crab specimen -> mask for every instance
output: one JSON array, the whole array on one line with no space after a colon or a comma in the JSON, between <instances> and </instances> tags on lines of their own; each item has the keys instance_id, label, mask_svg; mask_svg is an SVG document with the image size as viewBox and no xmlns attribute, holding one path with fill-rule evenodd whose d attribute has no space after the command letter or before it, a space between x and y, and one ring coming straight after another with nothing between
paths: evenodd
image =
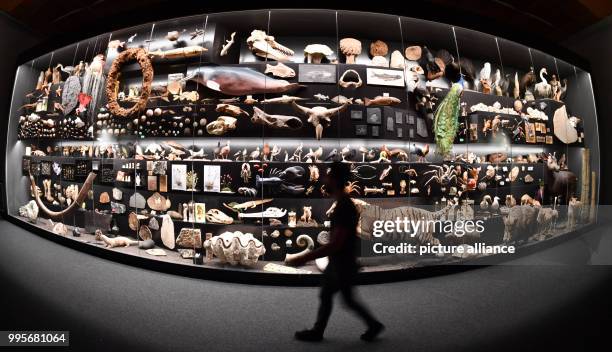
<instances>
[{"instance_id":1,"label":"crab specimen","mask_svg":"<svg viewBox=\"0 0 612 352\"><path fill-rule=\"evenodd\" d=\"M253 30L250 35L246 40L249 49L256 55L261 57L279 61L286 61L290 59L290 57L294 55L294 51L276 42L274 37L266 34L266 32L261 30Z\"/></svg>"},{"instance_id":2,"label":"crab specimen","mask_svg":"<svg viewBox=\"0 0 612 352\"><path fill-rule=\"evenodd\" d=\"M348 181L344 189L346 193L350 195L351 194L354 192L355 193L358 195L360 195L361 188L358 184L358 181Z\"/></svg>"},{"instance_id":3,"label":"crab specimen","mask_svg":"<svg viewBox=\"0 0 612 352\"><path fill-rule=\"evenodd\" d=\"M310 165L309 168L309 178L310 182L317 182L319 178L320 174L319 173L319 168L315 165Z\"/></svg>"},{"instance_id":4,"label":"crab specimen","mask_svg":"<svg viewBox=\"0 0 612 352\"><path fill-rule=\"evenodd\" d=\"M431 181L435 181L437 183L441 186L444 187L450 184L453 180L457 183L457 175L456 170L448 165L444 164L445 165L430 165L428 166L434 168L434 170L424 172L424 175L434 174L424 185L427 186Z\"/></svg>"}]
</instances>

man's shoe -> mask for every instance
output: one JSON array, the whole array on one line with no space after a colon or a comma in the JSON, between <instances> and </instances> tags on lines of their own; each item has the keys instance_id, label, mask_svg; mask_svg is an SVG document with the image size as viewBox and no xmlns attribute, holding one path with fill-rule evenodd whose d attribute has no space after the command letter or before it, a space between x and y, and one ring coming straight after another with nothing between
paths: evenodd
<instances>
[{"instance_id":1,"label":"man's shoe","mask_svg":"<svg viewBox=\"0 0 612 352\"><path fill-rule=\"evenodd\" d=\"M385 327L382 323L378 322L376 322L371 326L367 329L365 333L361 335L361 339L365 341L373 341L385 328Z\"/></svg>"},{"instance_id":2,"label":"man's shoe","mask_svg":"<svg viewBox=\"0 0 612 352\"><path fill-rule=\"evenodd\" d=\"M319 331L312 329L306 329L308 330L296 331L295 334L295 338L298 340L302 341L317 342L322 340L323 338L323 333Z\"/></svg>"}]
</instances>

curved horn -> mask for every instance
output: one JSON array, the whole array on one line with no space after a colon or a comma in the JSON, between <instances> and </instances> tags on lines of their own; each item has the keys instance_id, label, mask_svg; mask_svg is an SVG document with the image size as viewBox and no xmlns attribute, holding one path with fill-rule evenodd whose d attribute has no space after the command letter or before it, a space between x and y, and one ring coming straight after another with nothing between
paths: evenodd
<instances>
[{"instance_id":1,"label":"curved horn","mask_svg":"<svg viewBox=\"0 0 612 352\"><path fill-rule=\"evenodd\" d=\"M296 244L301 247L306 246L306 248L300 252L299 253L291 254L286 254L285 261L286 263L294 258L304 255L314 249L314 242L313 240L310 236L303 234L299 236L298 236L296 240Z\"/></svg>"},{"instance_id":2,"label":"curved horn","mask_svg":"<svg viewBox=\"0 0 612 352\"><path fill-rule=\"evenodd\" d=\"M331 116L342 111L347 107L347 103L344 103L344 104L335 108L328 109L325 113L326 116Z\"/></svg>"},{"instance_id":3,"label":"curved horn","mask_svg":"<svg viewBox=\"0 0 612 352\"><path fill-rule=\"evenodd\" d=\"M309 108L304 107L299 105L294 101L295 102L292 102L293 107L298 110L302 112L307 115L311 114L312 112L313 111Z\"/></svg>"},{"instance_id":4,"label":"curved horn","mask_svg":"<svg viewBox=\"0 0 612 352\"><path fill-rule=\"evenodd\" d=\"M57 212L49 210L43 203L40 199L38 192L36 192L36 183L34 177L30 174L31 185L36 202L41 210L43 210L49 217L53 219L57 219L62 217L68 215L78 208L85 199L87 195L93 184L93 182L97 175L92 172L90 172L77 197L75 201L69 206L61 211Z\"/></svg>"}]
</instances>

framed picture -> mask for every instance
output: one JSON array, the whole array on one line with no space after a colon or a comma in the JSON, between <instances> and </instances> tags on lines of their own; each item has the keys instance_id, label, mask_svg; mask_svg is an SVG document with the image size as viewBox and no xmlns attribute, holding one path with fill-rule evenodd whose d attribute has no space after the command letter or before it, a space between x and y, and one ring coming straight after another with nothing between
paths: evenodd
<instances>
[{"instance_id":1,"label":"framed picture","mask_svg":"<svg viewBox=\"0 0 612 352\"><path fill-rule=\"evenodd\" d=\"M367 125L356 125L355 128L355 135L358 136L367 136Z\"/></svg>"},{"instance_id":2,"label":"framed picture","mask_svg":"<svg viewBox=\"0 0 612 352\"><path fill-rule=\"evenodd\" d=\"M416 132L419 136L423 138L427 138L428 136L428 132L426 123L424 119L419 117L419 118L416 119Z\"/></svg>"},{"instance_id":3,"label":"framed picture","mask_svg":"<svg viewBox=\"0 0 612 352\"><path fill-rule=\"evenodd\" d=\"M403 112L401 111L395 111L395 123L398 124L402 124L403 122Z\"/></svg>"},{"instance_id":4,"label":"framed picture","mask_svg":"<svg viewBox=\"0 0 612 352\"><path fill-rule=\"evenodd\" d=\"M553 137L551 135L547 135L546 137L545 135L545 143L548 144L553 144Z\"/></svg>"},{"instance_id":5,"label":"framed picture","mask_svg":"<svg viewBox=\"0 0 612 352\"><path fill-rule=\"evenodd\" d=\"M298 68L298 79L299 83L336 83L336 65L332 64L323 64L325 65L317 64L300 64Z\"/></svg>"},{"instance_id":6,"label":"framed picture","mask_svg":"<svg viewBox=\"0 0 612 352\"><path fill-rule=\"evenodd\" d=\"M167 175L160 175L159 178L159 192L166 192L168 191L167 186Z\"/></svg>"},{"instance_id":7,"label":"framed picture","mask_svg":"<svg viewBox=\"0 0 612 352\"><path fill-rule=\"evenodd\" d=\"M409 115L408 114L406 123L409 124L413 125L415 123L415 119L414 115Z\"/></svg>"},{"instance_id":8,"label":"framed picture","mask_svg":"<svg viewBox=\"0 0 612 352\"><path fill-rule=\"evenodd\" d=\"M396 70L377 68L367 68L367 85L380 85L385 86L404 87L405 82L404 77L404 72L401 70Z\"/></svg>"},{"instance_id":9,"label":"framed picture","mask_svg":"<svg viewBox=\"0 0 612 352\"><path fill-rule=\"evenodd\" d=\"M390 132L393 132L394 130L394 121L393 117L389 116L388 116L386 120L386 130Z\"/></svg>"},{"instance_id":10,"label":"framed picture","mask_svg":"<svg viewBox=\"0 0 612 352\"><path fill-rule=\"evenodd\" d=\"M202 223L206 223L206 208L205 203L195 203L194 206L194 216L195 222Z\"/></svg>"},{"instance_id":11,"label":"framed picture","mask_svg":"<svg viewBox=\"0 0 612 352\"><path fill-rule=\"evenodd\" d=\"M409 138L411 139L415 138L415 136L414 129L410 128L409 133Z\"/></svg>"},{"instance_id":12,"label":"framed picture","mask_svg":"<svg viewBox=\"0 0 612 352\"><path fill-rule=\"evenodd\" d=\"M353 120L362 120L363 116L363 111L359 110L351 110L350 115L350 119Z\"/></svg>"},{"instance_id":13,"label":"framed picture","mask_svg":"<svg viewBox=\"0 0 612 352\"><path fill-rule=\"evenodd\" d=\"M94 171L98 171L100 166L100 162L98 160L94 160L93 162L92 160L92 170Z\"/></svg>"},{"instance_id":14,"label":"framed picture","mask_svg":"<svg viewBox=\"0 0 612 352\"><path fill-rule=\"evenodd\" d=\"M220 185L220 178L221 174L220 165L204 165L204 176L203 180L204 184L204 192L221 192Z\"/></svg>"},{"instance_id":15,"label":"framed picture","mask_svg":"<svg viewBox=\"0 0 612 352\"><path fill-rule=\"evenodd\" d=\"M152 169L151 170L154 174L159 175L165 175L167 170L167 161L154 161L152 165Z\"/></svg>"},{"instance_id":16,"label":"framed picture","mask_svg":"<svg viewBox=\"0 0 612 352\"><path fill-rule=\"evenodd\" d=\"M525 126L526 142L529 143L536 143L536 134L535 127L534 123L525 122Z\"/></svg>"},{"instance_id":17,"label":"framed picture","mask_svg":"<svg viewBox=\"0 0 612 352\"><path fill-rule=\"evenodd\" d=\"M396 131L397 138L403 138L403 131L401 127L398 127Z\"/></svg>"},{"instance_id":18,"label":"framed picture","mask_svg":"<svg viewBox=\"0 0 612 352\"><path fill-rule=\"evenodd\" d=\"M379 137L380 132L378 131L380 131L379 126L371 126L372 133L372 137Z\"/></svg>"},{"instance_id":19,"label":"framed picture","mask_svg":"<svg viewBox=\"0 0 612 352\"><path fill-rule=\"evenodd\" d=\"M536 136L536 142L539 143L545 143L545 136Z\"/></svg>"},{"instance_id":20,"label":"framed picture","mask_svg":"<svg viewBox=\"0 0 612 352\"><path fill-rule=\"evenodd\" d=\"M171 190L181 190L186 191L186 182L187 164L172 164L172 181Z\"/></svg>"},{"instance_id":21,"label":"framed picture","mask_svg":"<svg viewBox=\"0 0 612 352\"><path fill-rule=\"evenodd\" d=\"M149 175L147 178L147 190L150 191L157 191L157 176L153 175Z\"/></svg>"},{"instance_id":22,"label":"framed picture","mask_svg":"<svg viewBox=\"0 0 612 352\"><path fill-rule=\"evenodd\" d=\"M381 125L382 124L382 120L381 109L379 108L367 108L366 113L367 111L367 115L366 122L369 124L377 125Z\"/></svg>"}]
</instances>

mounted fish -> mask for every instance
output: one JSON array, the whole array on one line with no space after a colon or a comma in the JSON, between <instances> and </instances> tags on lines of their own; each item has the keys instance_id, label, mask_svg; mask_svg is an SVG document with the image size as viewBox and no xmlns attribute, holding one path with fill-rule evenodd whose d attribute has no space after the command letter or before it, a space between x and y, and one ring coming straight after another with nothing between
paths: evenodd
<instances>
[{"instance_id":1,"label":"mounted fish","mask_svg":"<svg viewBox=\"0 0 612 352\"><path fill-rule=\"evenodd\" d=\"M276 42L274 37L267 35L265 31L259 30L253 30L250 35L246 40L249 49L256 55L261 57L278 61L286 61L290 59L290 57L294 55L294 51Z\"/></svg>"},{"instance_id":2,"label":"mounted fish","mask_svg":"<svg viewBox=\"0 0 612 352\"><path fill-rule=\"evenodd\" d=\"M375 96L377 97L371 99L367 98L364 98L364 105L367 106L377 106L396 105L400 103L401 103L401 99L389 96Z\"/></svg>"},{"instance_id":3,"label":"mounted fish","mask_svg":"<svg viewBox=\"0 0 612 352\"><path fill-rule=\"evenodd\" d=\"M266 113L257 107L253 107L254 113L250 120L254 123L263 125L268 127L280 129L285 128L294 130L302 128L303 122L298 117L282 115L271 115Z\"/></svg>"},{"instance_id":4,"label":"mounted fish","mask_svg":"<svg viewBox=\"0 0 612 352\"><path fill-rule=\"evenodd\" d=\"M434 124L433 128L437 147L436 153L444 157L448 156L452 149L454 140L456 136L459 126L458 118L460 113L460 98L463 91L463 86L458 83L454 83L446 96L439 104L436 109L434 116Z\"/></svg>"},{"instance_id":5,"label":"mounted fish","mask_svg":"<svg viewBox=\"0 0 612 352\"><path fill-rule=\"evenodd\" d=\"M339 113L346 109L348 105L344 104L338 107L329 109L321 106L316 106L312 108L303 107L294 102L293 103L294 108L308 116L308 122L312 124L315 128L316 134L316 139L321 140L324 127L328 127L331 122L330 118L334 115Z\"/></svg>"},{"instance_id":6,"label":"mounted fish","mask_svg":"<svg viewBox=\"0 0 612 352\"><path fill-rule=\"evenodd\" d=\"M183 80L191 80L223 94L237 96L270 93L283 93L300 87L299 83L291 83L285 80L280 80L271 78L251 68L239 67L209 66L204 66L189 72Z\"/></svg>"},{"instance_id":7,"label":"mounted fish","mask_svg":"<svg viewBox=\"0 0 612 352\"><path fill-rule=\"evenodd\" d=\"M295 72L291 67L287 66L280 62L279 61L276 65L266 64L266 69L263 73L270 73L274 76L276 77L287 78L291 78L296 76Z\"/></svg>"}]
</instances>

